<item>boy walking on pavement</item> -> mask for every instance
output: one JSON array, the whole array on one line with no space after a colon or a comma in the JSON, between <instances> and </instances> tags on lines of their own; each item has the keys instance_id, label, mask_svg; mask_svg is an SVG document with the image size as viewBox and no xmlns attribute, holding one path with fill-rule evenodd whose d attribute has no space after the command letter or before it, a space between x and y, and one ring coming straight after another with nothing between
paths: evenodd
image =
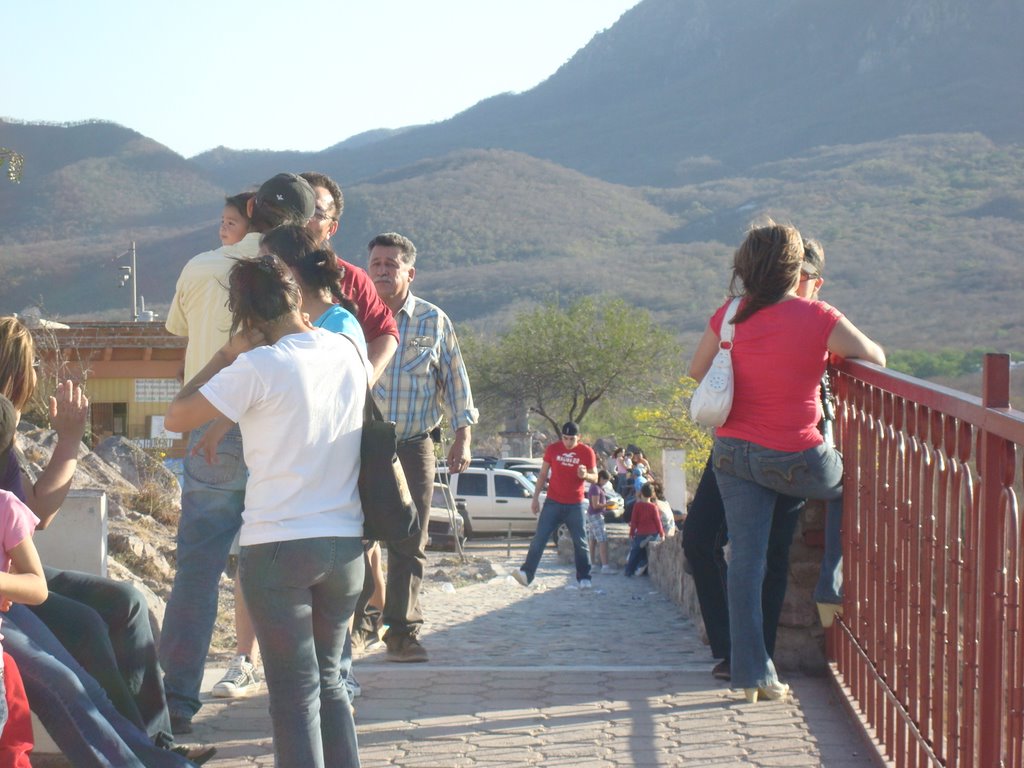
<instances>
[{"instance_id":1,"label":"boy walking on pavement","mask_svg":"<svg viewBox=\"0 0 1024 768\"><path fill-rule=\"evenodd\" d=\"M523 566L511 574L523 587L532 582L546 543L560 524L565 523L572 538L577 580L580 589L591 589L591 560L585 530L587 503L584 499L584 481L593 483L598 479L595 453L590 447L580 442L578 425L574 422L566 422L561 429L561 441L550 444L545 451L531 506L533 514L539 515L538 525ZM539 495L547 481L548 485L547 496L541 509Z\"/></svg>"}]
</instances>

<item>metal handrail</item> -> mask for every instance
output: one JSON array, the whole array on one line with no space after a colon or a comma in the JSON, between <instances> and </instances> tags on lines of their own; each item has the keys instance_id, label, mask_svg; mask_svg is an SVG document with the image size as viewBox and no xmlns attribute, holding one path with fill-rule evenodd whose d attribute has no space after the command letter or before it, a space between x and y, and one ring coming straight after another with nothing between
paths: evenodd
<instances>
[{"instance_id":1,"label":"metal handrail","mask_svg":"<svg viewBox=\"0 0 1024 768\"><path fill-rule=\"evenodd\" d=\"M1009 408L1009 356L989 355L985 358L983 396L979 398L865 363L846 360L833 369L839 403L839 437L844 456L844 613L829 634L828 647L839 679L896 766L1013 766L1024 765L1024 574L1019 507L1024 449L1024 413Z\"/></svg>"}]
</instances>

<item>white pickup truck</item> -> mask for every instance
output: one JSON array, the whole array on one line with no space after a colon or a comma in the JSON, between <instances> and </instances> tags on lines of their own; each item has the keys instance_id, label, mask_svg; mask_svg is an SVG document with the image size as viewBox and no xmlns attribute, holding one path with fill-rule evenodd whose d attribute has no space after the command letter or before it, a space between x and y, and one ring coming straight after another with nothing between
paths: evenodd
<instances>
[{"instance_id":1,"label":"white pickup truck","mask_svg":"<svg viewBox=\"0 0 1024 768\"><path fill-rule=\"evenodd\" d=\"M520 472L508 469L494 469L471 467L462 472L452 475L449 481L446 471L442 478L449 483L456 502L464 502L468 516L466 528L466 535L495 534L507 533L511 525L511 532L530 534L536 531L537 517L531 513L531 503L535 485Z\"/></svg>"}]
</instances>

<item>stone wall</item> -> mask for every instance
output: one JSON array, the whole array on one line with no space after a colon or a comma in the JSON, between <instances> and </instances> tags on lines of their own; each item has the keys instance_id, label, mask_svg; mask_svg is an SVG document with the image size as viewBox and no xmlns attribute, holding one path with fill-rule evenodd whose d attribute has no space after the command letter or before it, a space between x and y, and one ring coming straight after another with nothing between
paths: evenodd
<instances>
[{"instance_id":1,"label":"stone wall","mask_svg":"<svg viewBox=\"0 0 1024 768\"><path fill-rule=\"evenodd\" d=\"M818 620L812 593L819 571L823 540L824 506L819 502L809 502L802 513L791 550L789 583L778 630L775 661L780 671L797 670L814 674L825 673L824 632ZM699 626L703 635L703 624L692 577L684 570L685 560L681 544L681 534L677 531L649 552L649 570L651 582ZM625 564L629 549L628 531L625 525L608 524L607 528L609 539L609 561L621 569ZM559 555L563 562L572 563L572 547L566 536L559 540Z\"/></svg>"}]
</instances>

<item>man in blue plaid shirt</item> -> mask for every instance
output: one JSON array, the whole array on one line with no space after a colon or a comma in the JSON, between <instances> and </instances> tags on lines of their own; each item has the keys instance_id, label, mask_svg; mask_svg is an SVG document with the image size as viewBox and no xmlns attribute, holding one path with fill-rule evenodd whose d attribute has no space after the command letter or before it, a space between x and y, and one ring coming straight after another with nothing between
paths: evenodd
<instances>
[{"instance_id":1,"label":"man in blue plaid shirt","mask_svg":"<svg viewBox=\"0 0 1024 768\"><path fill-rule=\"evenodd\" d=\"M376 236L368 245L369 258L367 271L379 294L395 315L400 337L398 350L372 391L385 419L395 422L399 443L398 454L419 514L421 534L402 541L388 541L388 571L383 622L389 626L385 639L389 662L426 662L427 654L417 637L423 621L418 598L424 571L428 521L436 464L432 433L439 427L443 413L448 416L455 434L447 459L449 471L456 474L470 465L471 426L479 420L465 367L452 322L440 308L411 294L410 288L415 276L416 248L408 238L394 232ZM354 639L357 644L375 629L367 616L357 616Z\"/></svg>"}]
</instances>

